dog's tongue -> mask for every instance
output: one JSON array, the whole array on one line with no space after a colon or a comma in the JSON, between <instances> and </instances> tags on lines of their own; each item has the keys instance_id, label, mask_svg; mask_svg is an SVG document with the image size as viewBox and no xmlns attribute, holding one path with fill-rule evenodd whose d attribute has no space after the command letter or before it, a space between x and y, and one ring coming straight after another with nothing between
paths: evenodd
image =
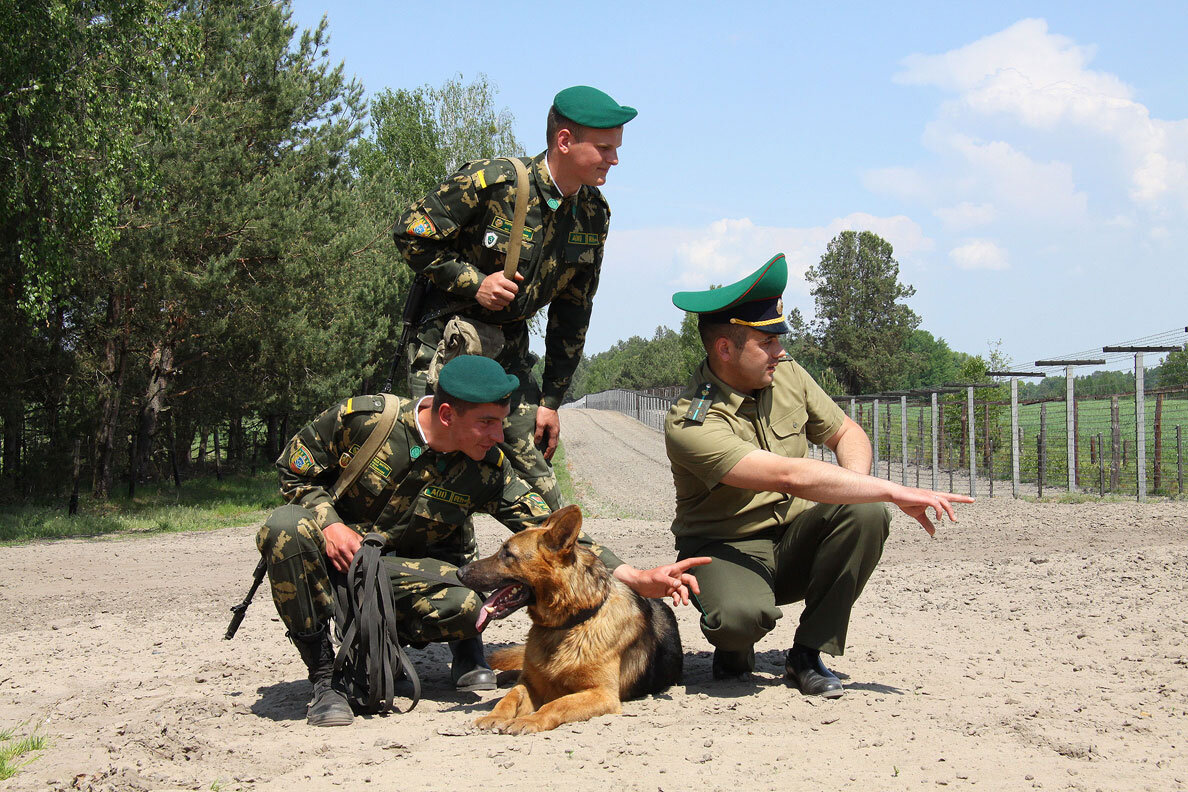
<instances>
[{"instance_id":1,"label":"dog's tongue","mask_svg":"<svg viewBox=\"0 0 1188 792\"><path fill-rule=\"evenodd\" d=\"M485 600L476 621L476 629L481 633L489 621L501 619L515 611L519 604L514 607L507 607L506 600L515 600L522 587L518 584L513 584L498 590Z\"/></svg>"}]
</instances>

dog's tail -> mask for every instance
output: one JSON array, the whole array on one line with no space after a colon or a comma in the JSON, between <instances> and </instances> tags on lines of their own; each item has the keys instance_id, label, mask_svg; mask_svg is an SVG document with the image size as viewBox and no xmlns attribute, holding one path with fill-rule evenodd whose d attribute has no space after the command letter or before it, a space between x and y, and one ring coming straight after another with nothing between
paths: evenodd
<instances>
[{"instance_id":1,"label":"dog's tail","mask_svg":"<svg viewBox=\"0 0 1188 792\"><path fill-rule=\"evenodd\" d=\"M491 667L497 670L504 671L522 670L525 650L523 645L519 645L500 649L493 652L489 660Z\"/></svg>"}]
</instances>

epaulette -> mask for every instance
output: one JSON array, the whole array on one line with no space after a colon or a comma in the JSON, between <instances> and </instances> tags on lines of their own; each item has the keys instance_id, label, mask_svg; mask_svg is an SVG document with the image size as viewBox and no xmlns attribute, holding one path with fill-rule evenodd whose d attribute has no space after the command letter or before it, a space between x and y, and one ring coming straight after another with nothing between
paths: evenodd
<instances>
[{"instance_id":1,"label":"epaulette","mask_svg":"<svg viewBox=\"0 0 1188 792\"><path fill-rule=\"evenodd\" d=\"M343 413L344 417L355 413L376 412L382 412L385 403L383 395L367 395L353 397L348 399Z\"/></svg>"},{"instance_id":2,"label":"epaulette","mask_svg":"<svg viewBox=\"0 0 1188 792\"><path fill-rule=\"evenodd\" d=\"M692 399L689 407L685 415L686 421L699 424L704 422L709 408L713 400L714 392L714 385L710 382L705 382L699 388L697 392Z\"/></svg>"},{"instance_id":3,"label":"epaulette","mask_svg":"<svg viewBox=\"0 0 1188 792\"><path fill-rule=\"evenodd\" d=\"M502 465L505 459L505 456L503 451L497 447L493 447L486 455L483 461L498 468Z\"/></svg>"}]
</instances>

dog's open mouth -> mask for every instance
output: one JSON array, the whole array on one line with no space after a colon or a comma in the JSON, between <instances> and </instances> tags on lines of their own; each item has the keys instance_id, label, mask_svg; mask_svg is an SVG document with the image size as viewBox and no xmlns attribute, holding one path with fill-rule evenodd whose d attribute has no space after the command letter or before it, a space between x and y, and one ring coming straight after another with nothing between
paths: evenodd
<instances>
[{"instance_id":1,"label":"dog's open mouth","mask_svg":"<svg viewBox=\"0 0 1188 792\"><path fill-rule=\"evenodd\" d=\"M476 629L481 632L488 622L501 619L529 603L533 599L532 590L527 586L518 582L514 582L497 590L484 602L476 623Z\"/></svg>"}]
</instances>

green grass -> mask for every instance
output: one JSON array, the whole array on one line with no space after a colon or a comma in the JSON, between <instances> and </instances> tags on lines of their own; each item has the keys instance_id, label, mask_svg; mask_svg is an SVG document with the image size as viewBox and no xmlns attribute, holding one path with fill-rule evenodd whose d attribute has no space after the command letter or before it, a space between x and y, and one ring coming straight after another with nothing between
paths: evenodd
<instances>
[{"instance_id":1,"label":"green grass","mask_svg":"<svg viewBox=\"0 0 1188 792\"><path fill-rule=\"evenodd\" d=\"M16 729L2 729L0 733L0 780L5 780L13 777L19 770L23 766L34 760L37 756L30 756L22 761L18 761L22 757L44 749L47 744L46 738L36 733L21 737L16 737Z\"/></svg>"},{"instance_id":2,"label":"green grass","mask_svg":"<svg viewBox=\"0 0 1188 792\"><path fill-rule=\"evenodd\" d=\"M565 456L564 446L563 442L558 442L552 461L553 470L561 492L561 503L576 504L581 505Z\"/></svg>"},{"instance_id":3,"label":"green grass","mask_svg":"<svg viewBox=\"0 0 1188 792\"><path fill-rule=\"evenodd\" d=\"M269 471L255 475L227 475L220 481L212 477L186 480L179 492L171 483L139 486L135 498L115 497L105 502L82 498L78 513L71 516L60 502L0 506L0 544L9 544L45 539L131 533L137 534L209 530L262 520L265 512L281 504L274 472Z\"/></svg>"}]
</instances>

